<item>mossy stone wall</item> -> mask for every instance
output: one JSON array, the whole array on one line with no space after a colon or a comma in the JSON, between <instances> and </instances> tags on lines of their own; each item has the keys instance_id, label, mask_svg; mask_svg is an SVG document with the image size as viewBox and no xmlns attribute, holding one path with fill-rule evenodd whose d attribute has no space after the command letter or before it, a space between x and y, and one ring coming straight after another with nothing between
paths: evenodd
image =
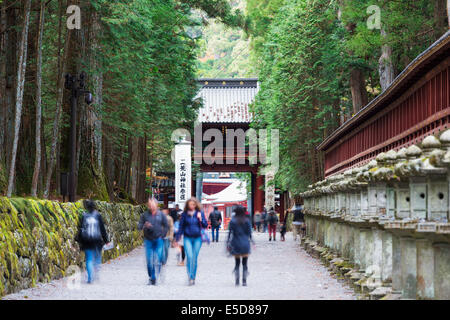
<instances>
[{"instance_id":1,"label":"mossy stone wall","mask_svg":"<svg viewBox=\"0 0 450 320\"><path fill-rule=\"evenodd\" d=\"M63 277L68 267L72 265L83 266L83 255L74 239L78 230L78 225L80 217L83 212L82 201L74 203L60 203L55 201L0 197L0 296L34 286L38 282L45 282ZM137 223L144 207L125 204L112 204L104 202L97 202L98 208L103 217L110 236L114 242L115 248L106 252L103 257L104 261L117 257L132 250L142 244L142 235L137 229Z\"/></svg>"}]
</instances>

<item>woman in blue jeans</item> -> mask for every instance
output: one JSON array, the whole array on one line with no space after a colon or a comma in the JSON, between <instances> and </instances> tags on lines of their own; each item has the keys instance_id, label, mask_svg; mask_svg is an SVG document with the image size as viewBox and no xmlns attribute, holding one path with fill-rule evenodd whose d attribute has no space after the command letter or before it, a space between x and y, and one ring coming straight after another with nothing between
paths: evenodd
<instances>
[{"instance_id":1,"label":"woman in blue jeans","mask_svg":"<svg viewBox=\"0 0 450 320\"><path fill-rule=\"evenodd\" d=\"M207 228L208 223L203 212L202 212L200 203L196 198L192 198L187 201L183 212L180 219L179 228L176 238L177 243L183 235L184 241L184 246L187 262L187 270L189 281L189 285L194 285L196 276L198 256L202 245L202 236L201 238L202 229Z\"/></svg>"}]
</instances>

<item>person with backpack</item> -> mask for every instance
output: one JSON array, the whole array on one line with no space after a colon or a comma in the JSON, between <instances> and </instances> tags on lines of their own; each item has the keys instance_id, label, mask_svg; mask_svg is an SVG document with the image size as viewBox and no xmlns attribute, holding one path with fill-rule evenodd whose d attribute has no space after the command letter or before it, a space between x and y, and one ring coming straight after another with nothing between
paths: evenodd
<instances>
[{"instance_id":1,"label":"person with backpack","mask_svg":"<svg viewBox=\"0 0 450 320\"><path fill-rule=\"evenodd\" d=\"M191 198L186 202L185 207L180 219L179 228L176 238L177 243L182 236L184 240L184 246L187 262L186 264L189 284L190 286L195 285L195 281L196 277L198 256L202 245L202 230L207 228L208 224L199 202L196 198Z\"/></svg>"},{"instance_id":2,"label":"person with backpack","mask_svg":"<svg viewBox=\"0 0 450 320\"><path fill-rule=\"evenodd\" d=\"M273 234L273 239L275 242L276 240L276 231L278 222L278 218L273 208L272 207L269 211L267 221L268 219L269 237L269 241L271 241L272 240L272 236Z\"/></svg>"},{"instance_id":3,"label":"person with backpack","mask_svg":"<svg viewBox=\"0 0 450 320\"><path fill-rule=\"evenodd\" d=\"M95 202L91 200L84 200L84 206L86 210L81 217L79 225L79 230L76 239L80 244L81 249L85 254L87 277L87 283L91 284L94 280L98 280L99 272L102 261L102 251L103 245L109 243L109 238L101 215L97 210Z\"/></svg>"},{"instance_id":4,"label":"person with backpack","mask_svg":"<svg viewBox=\"0 0 450 320\"><path fill-rule=\"evenodd\" d=\"M213 241L219 242L219 234L220 226L222 222L222 215L220 211L219 212L218 207L214 207L213 211L209 216L208 220L210 221L211 225L212 238L212 242L215 242Z\"/></svg>"},{"instance_id":5,"label":"person with backpack","mask_svg":"<svg viewBox=\"0 0 450 320\"><path fill-rule=\"evenodd\" d=\"M227 250L235 259L235 266L234 270L235 278L235 285L238 286L240 279L240 264L242 259L243 272L242 275L242 285L247 286L248 266L248 259L250 252L250 244L252 242L252 227L250 218L245 214L245 209L242 205L235 208L235 214L231 220L229 226L229 230L227 242Z\"/></svg>"},{"instance_id":6,"label":"person with backpack","mask_svg":"<svg viewBox=\"0 0 450 320\"><path fill-rule=\"evenodd\" d=\"M148 208L141 216L138 225L138 230L143 230L144 236L144 242L148 276L149 276L149 285L156 285L157 276L159 276L161 272L161 266L163 262L164 254L164 239L169 230L168 222L166 217L158 208L158 202L152 198L148 200L147 206Z\"/></svg>"}]
</instances>

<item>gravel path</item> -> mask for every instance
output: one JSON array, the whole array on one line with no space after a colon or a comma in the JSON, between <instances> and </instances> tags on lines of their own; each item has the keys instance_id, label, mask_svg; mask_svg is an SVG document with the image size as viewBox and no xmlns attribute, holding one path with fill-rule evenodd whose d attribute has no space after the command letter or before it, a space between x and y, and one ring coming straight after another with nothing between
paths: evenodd
<instances>
[{"instance_id":1,"label":"gravel path","mask_svg":"<svg viewBox=\"0 0 450 320\"><path fill-rule=\"evenodd\" d=\"M355 299L351 289L345 287L329 275L328 271L317 261L304 252L292 239L292 234L287 233L287 241L267 242L268 234L255 234L256 248L249 259L249 272L248 287L235 287L233 281L232 270L234 266L234 260L225 256L224 243L225 234L221 232L222 242L202 246L199 258L198 274L195 287L188 287L186 269L176 265L176 250L171 248L168 264L165 269L162 283L155 287L147 285L147 279L143 248L138 248L130 253L103 265L99 282L89 285L83 283L74 288L70 288L70 284L66 278L45 284L40 284L35 288L29 289L4 297L4 299L76 299L80 300L91 299L182 299L221 299L254 300L275 299L286 300L309 299Z\"/></svg>"}]
</instances>

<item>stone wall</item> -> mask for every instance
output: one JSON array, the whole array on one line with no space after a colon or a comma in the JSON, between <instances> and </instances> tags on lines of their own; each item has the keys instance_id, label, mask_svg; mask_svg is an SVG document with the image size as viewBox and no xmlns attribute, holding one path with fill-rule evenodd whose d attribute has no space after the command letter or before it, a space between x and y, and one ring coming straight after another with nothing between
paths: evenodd
<instances>
[{"instance_id":1,"label":"stone wall","mask_svg":"<svg viewBox=\"0 0 450 320\"><path fill-rule=\"evenodd\" d=\"M342 174L337 174L313 185L303 195L305 203L305 217L307 224L307 238L304 244L310 252L314 252L328 263L345 278L356 287L374 297L393 296L409 299L450 299L450 226L449 220L450 150L450 130L446 130L440 137L428 136L418 145L412 145L397 151L393 150L378 155L376 159L363 166L348 170Z\"/></svg>"},{"instance_id":2,"label":"stone wall","mask_svg":"<svg viewBox=\"0 0 450 320\"><path fill-rule=\"evenodd\" d=\"M53 201L0 197L0 296L34 286L38 282L45 282L63 277L69 266L74 265L82 266L83 256L79 249L78 244L74 241L80 216L83 211L82 202L72 203L61 203ZM124 204L111 204L104 202L97 202L98 208L102 214L109 234L115 245L114 249L105 252L104 260L112 259L130 251L142 243L141 233L137 229L137 223L143 208Z\"/></svg>"}]
</instances>

